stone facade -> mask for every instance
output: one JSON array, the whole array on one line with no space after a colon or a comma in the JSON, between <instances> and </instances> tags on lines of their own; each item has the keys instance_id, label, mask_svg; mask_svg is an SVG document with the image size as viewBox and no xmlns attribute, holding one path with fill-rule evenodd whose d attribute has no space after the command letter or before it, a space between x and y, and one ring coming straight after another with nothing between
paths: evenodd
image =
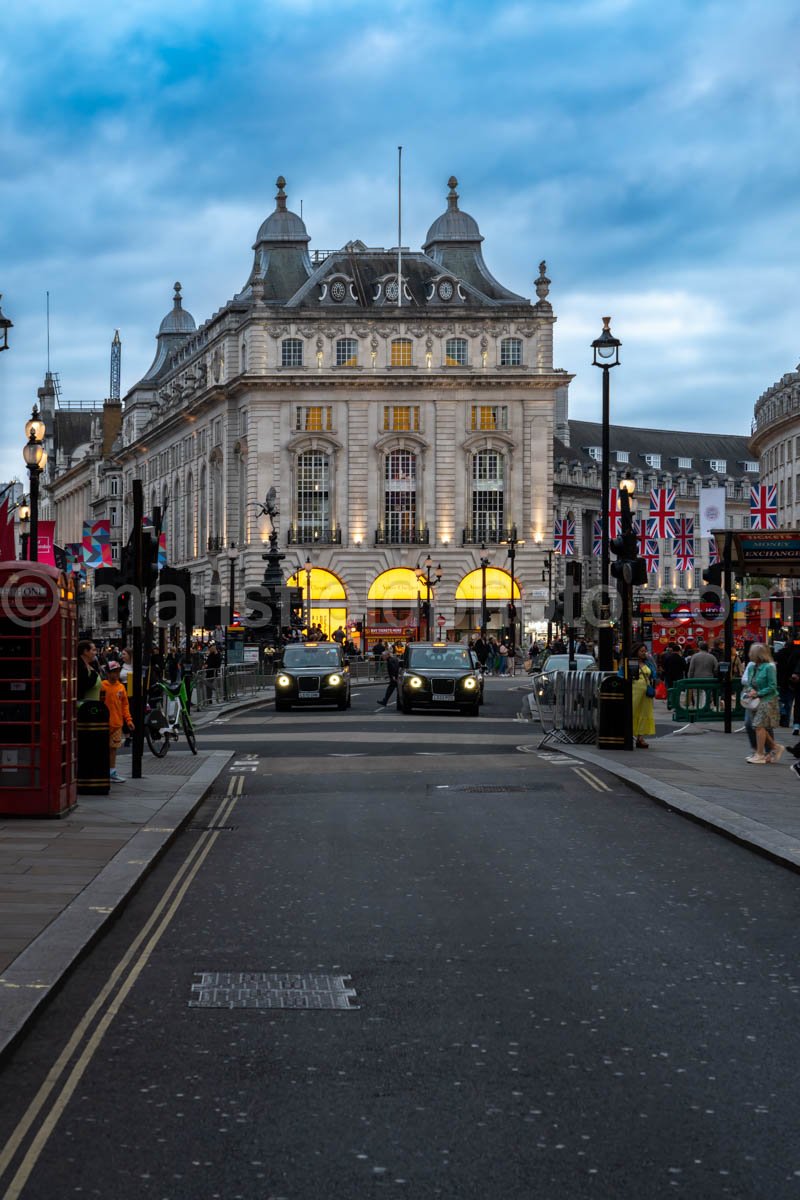
<instances>
[{"instance_id":1,"label":"stone facade","mask_svg":"<svg viewBox=\"0 0 800 1200\"><path fill-rule=\"evenodd\" d=\"M755 405L750 444L752 455L760 460L762 483L776 487L779 527L795 529L800 525L800 363L794 371L786 374L761 395Z\"/></svg>"}]
</instances>

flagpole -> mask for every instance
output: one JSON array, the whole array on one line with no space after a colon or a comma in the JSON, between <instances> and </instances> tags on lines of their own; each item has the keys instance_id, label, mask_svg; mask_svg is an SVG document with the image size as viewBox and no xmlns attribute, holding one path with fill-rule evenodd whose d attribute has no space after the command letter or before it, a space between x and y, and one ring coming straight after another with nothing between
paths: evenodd
<instances>
[{"instance_id":1,"label":"flagpole","mask_svg":"<svg viewBox=\"0 0 800 1200\"><path fill-rule=\"evenodd\" d=\"M398 282L398 298L397 302L398 308L402 308L402 271L401 266L402 224L402 146L398 146L398 263L397 268Z\"/></svg>"}]
</instances>

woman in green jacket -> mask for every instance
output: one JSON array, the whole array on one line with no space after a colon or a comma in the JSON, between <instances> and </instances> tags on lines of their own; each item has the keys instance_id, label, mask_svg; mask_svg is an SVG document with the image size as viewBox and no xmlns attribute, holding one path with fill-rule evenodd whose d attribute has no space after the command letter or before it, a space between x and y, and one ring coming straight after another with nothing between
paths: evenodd
<instances>
[{"instance_id":1,"label":"woman in green jacket","mask_svg":"<svg viewBox=\"0 0 800 1200\"><path fill-rule=\"evenodd\" d=\"M749 678L750 696L759 698L759 704L752 712L752 723L756 736L756 751L746 759L751 764L762 764L778 762L785 748L776 741L773 735L774 727L779 724L779 697L776 667L770 650L764 643L754 643L750 648L749 657L754 666Z\"/></svg>"}]
</instances>

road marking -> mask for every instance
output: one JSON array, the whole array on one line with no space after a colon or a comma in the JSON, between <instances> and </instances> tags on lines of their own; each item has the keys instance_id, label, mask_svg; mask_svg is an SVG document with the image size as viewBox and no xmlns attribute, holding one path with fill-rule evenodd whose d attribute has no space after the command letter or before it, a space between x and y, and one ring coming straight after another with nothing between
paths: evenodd
<instances>
[{"instance_id":1,"label":"road marking","mask_svg":"<svg viewBox=\"0 0 800 1200\"><path fill-rule=\"evenodd\" d=\"M574 773L579 776L595 790L599 792L610 792L611 790L605 783L585 767L574 767Z\"/></svg>"},{"instance_id":2,"label":"road marking","mask_svg":"<svg viewBox=\"0 0 800 1200\"><path fill-rule=\"evenodd\" d=\"M104 1036L176 913L197 873L219 837L219 832L209 832L201 836L167 887L157 906L108 978L102 989L81 1020L8 1140L0 1155L0 1177L7 1172L24 1139L66 1071L72 1058L107 1001L108 1008L77 1059L4 1195L3 1200L18 1200L41 1154ZM229 778L227 790L211 823L222 824L232 811L243 791L244 776ZM146 941L138 962L132 961ZM150 937L165 909L166 915ZM119 983L119 989L113 999L109 999ZM130 966L130 972L124 981L123 976Z\"/></svg>"}]
</instances>

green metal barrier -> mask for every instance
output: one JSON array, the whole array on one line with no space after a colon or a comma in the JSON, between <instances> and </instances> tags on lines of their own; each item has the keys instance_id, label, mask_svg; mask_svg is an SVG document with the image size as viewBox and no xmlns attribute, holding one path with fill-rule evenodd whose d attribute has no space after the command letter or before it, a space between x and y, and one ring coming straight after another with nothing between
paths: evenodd
<instances>
[{"instance_id":1,"label":"green metal barrier","mask_svg":"<svg viewBox=\"0 0 800 1200\"><path fill-rule=\"evenodd\" d=\"M723 722L725 718L724 695L724 685L719 679L697 678L677 680L668 691L668 706L673 712L673 721L687 723L704 722ZM744 718L744 710L740 703L741 681L735 678L731 683L732 703L732 718L740 720Z\"/></svg>"}]
</instances>

